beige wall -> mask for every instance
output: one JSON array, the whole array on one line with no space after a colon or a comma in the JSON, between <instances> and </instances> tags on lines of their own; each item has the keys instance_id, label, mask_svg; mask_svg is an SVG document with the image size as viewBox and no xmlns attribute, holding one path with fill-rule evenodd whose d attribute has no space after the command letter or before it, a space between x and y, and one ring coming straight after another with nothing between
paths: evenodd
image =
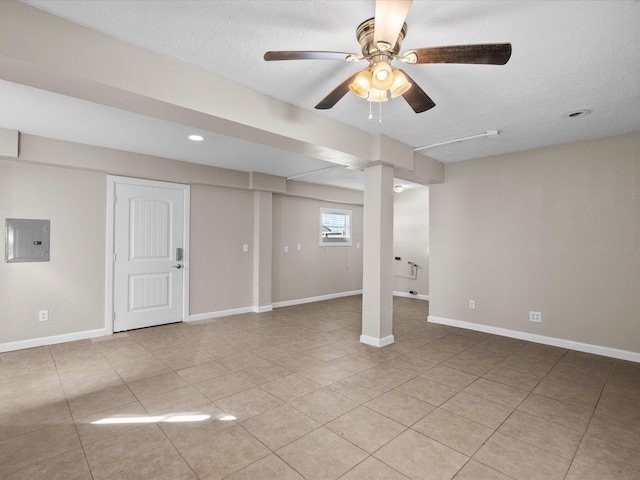
<instances>
[{"instance_id":1,"label":"beige wall","mask_svg":"<svg viewBox=\"0 0 640 480\"><path fill-rule=\"evenodd\" d=\"M333 203L312 199L273 195L273 247L272 298L273 302L279 302L358 290L362 289L362 205ZM352 210L352 246L328 247L319 247L319 207L332 207ZM289 253L284 253L285 244L289 249ZM301 244L301 250L297 250L297 244ZM356 248L359 242L361 248Z\"/></svg>"},{"instance_id":2,"label":"beige wall","mask_svg":"<svg viewBox=\"0 0 640 480\"><path fill-rule=\"evenodd\" d=\"M4 228L4 218L38 218L51 220L51 262L0 264L0 349L7 349L7 344L34 345L40 339L61 335L67 337L105 328L105 262L106 248L107 174L114 174L191 184L190 259L190 316L253 308L254 232L254 191L250 189L251 175L245 173L32 136L22 134L20 144L20 160L0 159L0 219ZM354 252L351 267L343 282L331 282L326 266L346 265L337 248L335 252L325 252L318 270L323 275L310 277L301 284L284 282L287 294L280 293L281 298L298 299L361 289L361 256ZM317 251L317 224L313 228L313 246L307 230L308 209L285 207L289 224L279 232L280 238L297 239L292 245L292 254L296 254L295 243L304 243L304 259L314 246ZM315 196L344 201L358 201L362 193L314 185L306 188L304 182L286 182L279 182L296 195ZM331 205L336 203L279 195L285 205ZM354 233L361 243L362 206L354 208ZM285 263L282 267L274 265L273 270L290 272L304 271L295 267L290 271L292 257L278 258L268 260ZM49 309L49 322L38 322L38 312L42 309ZM0 235L0 247L4 255L4 235ZM249 252L243 252L243 244L248 244ZM317 210L312 219L317 222Z\"/></svg>"},{"instance_id":3,"label":"beige wall","mask_svg":"<svg viewBox=\"0 0 640 480\"><path fill-rule=\"evenodd\" d=\"M444 184L431 186L430 220L431 224L430 315L634 352L640 352L640 215L640 132L624 135L446 165ZM542 324L529 322L530 310L542 312ZM476 300L476 310L468 309L469 299Z\"/></svg>"},{"instance_id":4,"label":"beige wall","mask_svg":"<svg viewBox=\"0 0 640 480\"><path fill-rule=\"evenodd\" d=\"M253 291L253 191L195 185L191 189L191 226L190 237L191 251L190 274L190 315L198 314L238 308L245 308L252 305ZM243 252L243 244L248 244L249 252Z\"/></svg>"},{"instance_id":5,"label":"beige wall","mask_svg":"<svg viewBox=\"0 0 640 480\"><path fill-rule=\"evenodd\" d=\"M0 159L0 215L3 231L6 218L50 219L51 223L51 246L49 262L11 263L0 262L0 343L104 328L106 216L106 177L98 173L24 164ZM41 308L49 310L49 321L38 322L38 312ZM4 234L0 244L4 255Z\"/></svg>"},{"instance_id":6,"label":"beige wall","mask_svg":"<svg viewBox=\"0 0 640 480\"><path fill-rule=\"evenodd\" d=\"M429 188L407 190L394 194L394 257L401 257L401 261L394 261L395 276L393 283L394 292L408 293L413 290L422 296L429 296ZM418 265L418 269L416 279L406 278L412 274L409 261Z\"/></svg>"}]
</instances>

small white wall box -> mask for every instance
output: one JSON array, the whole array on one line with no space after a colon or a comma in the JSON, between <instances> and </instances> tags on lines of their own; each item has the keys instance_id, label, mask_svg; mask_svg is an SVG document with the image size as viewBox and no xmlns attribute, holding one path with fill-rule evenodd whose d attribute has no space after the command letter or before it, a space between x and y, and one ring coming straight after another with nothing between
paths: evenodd
<instances>
[{"instance_id":1,"label":"small white wall box","mask_svg":"<svg viewBox=\"0 0 640 480\"><path fill-rule=\"evenodd\" d=\"M6 219L5 226L5 260L8 263L25 262L44 262L50 260L50 220L20 219Z\"/></svg>"}]
</instances>

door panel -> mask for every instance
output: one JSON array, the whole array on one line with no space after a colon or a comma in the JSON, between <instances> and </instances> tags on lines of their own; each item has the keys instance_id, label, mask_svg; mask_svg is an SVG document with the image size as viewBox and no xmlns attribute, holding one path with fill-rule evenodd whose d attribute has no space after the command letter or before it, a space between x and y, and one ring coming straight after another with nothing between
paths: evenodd
<instances>
[{"instance_id":1,"label":"door panel","mask_svg":"<svg viewBox=\"0 0 640 480\"><path fill-rule=\"evenodd\" d=\"M114 244L115 259L114 266L114 331L121 331L176 322L183 320L183 285L185 272L182 262L176 260L177 249L184 249L185 227L185 190L181 188L116 184Z\"/></svg>"}]
</instances>

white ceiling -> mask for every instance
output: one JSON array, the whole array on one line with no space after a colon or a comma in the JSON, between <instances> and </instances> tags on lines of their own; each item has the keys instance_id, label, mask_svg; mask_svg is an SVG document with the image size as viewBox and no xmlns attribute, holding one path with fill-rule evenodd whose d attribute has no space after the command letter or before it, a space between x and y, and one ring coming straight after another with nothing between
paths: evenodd
<instances>
[{"instance_id":1,"label":"white ceiling","mask_svg":"<svg viewBox=\"0 0 640 480\"><path fill-rule=\"evenodd\" d=\"M437 104L432 110L416 115L401 98L382 104L382 123L378 122L378 104L374 104L374 120L369 120L369 103L348 93L332 110L315 112L373 135L381 133L415 148L496 129L501 135L423 150L424 154L445 163L640 130L640 1L419 1L415 0L407 18L408 32L401 51L428 46L511 42L514 54L506 66L468 65L407 65L403 67ZM265 62L262 57L266 50L332 50L360 53L354 30L361 22L374 15L374 0L324 1L231 0L197 1L23 0L32 5L98 31L192 65L309 111L341 81L363 67L360 63L313 61ZM317 171L299 180L362 189L362 175L334 164L219 135L209 144L185 144L183 138L192 128L0 80L0 126L44 136L230 168L289 177ZM568 118L567 114L586 108L593 113L580 118Z\"/></svg>"}]
</instances>

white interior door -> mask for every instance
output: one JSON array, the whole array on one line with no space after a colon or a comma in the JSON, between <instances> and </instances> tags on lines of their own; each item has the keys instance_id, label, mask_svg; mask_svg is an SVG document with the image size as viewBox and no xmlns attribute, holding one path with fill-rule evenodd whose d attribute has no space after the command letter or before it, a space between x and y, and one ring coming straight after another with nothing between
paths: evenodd
<instances>
[{"instance_id":1,"label":"white interior door","mask_svg":"<svg viewBox=\"0 0 640 480\"><path fill-rule=\"evenodd\" d=\"M165 186L160 182L149 182L145 185L120 183L115 184L114 224L113 301L113 328L114 332L183 321L185 292L186 241L185 202L188 202L188 186L169 184Z\"/></svg>"}]
</instances>

